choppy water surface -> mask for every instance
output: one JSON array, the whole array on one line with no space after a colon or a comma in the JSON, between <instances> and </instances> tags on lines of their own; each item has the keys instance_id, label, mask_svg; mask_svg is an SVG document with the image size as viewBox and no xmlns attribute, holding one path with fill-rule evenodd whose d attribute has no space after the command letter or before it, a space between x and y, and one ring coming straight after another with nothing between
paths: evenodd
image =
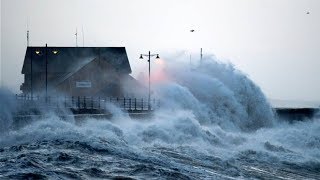
<instances>
[{"instance_id":1,"label":"choppy water surface","mask_svg":"<svg viewBox=\"0 0 320 180\"><path fill-rule=\"evenodd\" d=\"M156 91L154 95L164 100L152 118L141 120L133 120L112 106L107 105L114 113L114 117L110 120L103 120L89 119L79 122L72 120L61 120L56 114L48 114L47 118L32 122L23 127L16 129L12 128L15 123L10 116L10 112L19 107L8 100L5 91L1 91L0 160L0 179L23 179L27 178L44 179L73 179L110 179L114 178L141 179L320 179L320 120L316 119L293 123L284 122L276 118L260 89L245 76L231 66L220 63L211 58L205 65L194 71L179 69L165 68L158 71L159 78L152 84Z\"/></svg>"}]
</instances>

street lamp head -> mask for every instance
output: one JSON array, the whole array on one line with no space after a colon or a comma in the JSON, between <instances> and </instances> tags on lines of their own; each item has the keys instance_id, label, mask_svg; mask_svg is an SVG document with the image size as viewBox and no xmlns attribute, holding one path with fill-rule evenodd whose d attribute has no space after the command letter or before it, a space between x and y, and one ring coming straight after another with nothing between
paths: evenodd
<instances>
[{"instance_id":1,"label":"street lamp head","mask_svg":"<svg viewBox=\"0 0 320 180\"><path fill-rule=\"evenodd\" d=\"M159 54L157 54L156 59L160 59Z\"/></svg>"},{"instance_id":2,"label":"street lamp head","mask_svg":"<svg viewBox=\"0 0 320 180\"><path fill-rule=\"evenodd\" d=\"M38 55L42 54L41 53L41 51L37 50L34 52Z\"/></svg>"},{"instance_id":3,"label":"street lamp head","mask_svg":"<svg viewBox=\"0 0 320 180\"><path fill-rule=\"evenodd\" d=\"M143 59L143 55L141 54L139 58L139 59Z\"/></svg>"},{"instance_id":4,"label":"street lamp head","mask_svg":"<svg viewBox=\"0 0 320 180\"><path fill-rule=\"evenodd\" d=\"M52 53L56 55L56 53L57 55L59 51L57 50L53 50Z\"/></svg>"}]
</instances>

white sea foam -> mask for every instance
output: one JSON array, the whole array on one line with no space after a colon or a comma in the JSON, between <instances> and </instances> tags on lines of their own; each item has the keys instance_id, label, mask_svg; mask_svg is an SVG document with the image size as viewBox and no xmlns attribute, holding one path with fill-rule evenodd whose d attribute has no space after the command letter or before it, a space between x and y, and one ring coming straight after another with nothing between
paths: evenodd
<instances>
[{"instance_id":1,"label":"white sea foam","mask_svg":"<svg viewBox=\"0 0 320 180\"><path fill-rule=\"evenodd\" d=\"M147 151L148 148L155 149L174 149L180 153L186 153L189 157L200 158L206 154L224 159L236 159L249 158L254 156L254 160L273 163L276 159L280 161L299 162L320 162L320 120L315 120L291 124L280 122L274 118L272 109L260 89L248 78L229 64L224 64L213 58L207 57L202 65L191 71L183 67L176 68L170 63L161 70L167 77L152 82L155 96L161 99L161 108L157 110L152 118L145 120L134 120L111 104L106 106L114 115L111 120L104 120L88 119L79 125L72 121L61 121L57 115L53 115L40 121L34 122L18 130L8 130L12 121L11 114L15 106L8 97L8 92L1 90L1 133L0 142L0 147L3 148L15 145L46 141L78 141L85 142L98 149L111 149L121 154L134 154L131 158L150 159L167 164L174 163L169 159L162 159L151 153L157 150ZM238 170L227 169L232 174ZM168 61L173 62L169 57ZM201 161L206 162L205 158Z\"/></svg>"}]
</instances>

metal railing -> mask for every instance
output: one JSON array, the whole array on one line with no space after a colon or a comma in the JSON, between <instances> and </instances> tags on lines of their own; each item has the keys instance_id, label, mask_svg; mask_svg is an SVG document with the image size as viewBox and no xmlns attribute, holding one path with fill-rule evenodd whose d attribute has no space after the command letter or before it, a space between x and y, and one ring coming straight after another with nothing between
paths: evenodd
<instances>
[{"instance_id":1,"label":"metal railing","mask_svg":"<svg viewBox=\"0 0 320 180\"><path fill-rule=\"evenodd\" d=\"M118 107L123 110L132 111L140 111L153 110L160 107L160 101L155 99L150 100L150 106L147 99L141 98L128 98L122 97L124 98L106 97L97 97L75 96L68 97L66 96L63 97L59 96L50 96L46 97L40 96L36 96L30 97L32 96L21 94L23 95L16 95L16 99L19 104L29 108L33 106L43 106L55 108L63 107L76 110L89 109L104 110L107 108L106 104L112 104Z\"/></svg>"}]
</instances>

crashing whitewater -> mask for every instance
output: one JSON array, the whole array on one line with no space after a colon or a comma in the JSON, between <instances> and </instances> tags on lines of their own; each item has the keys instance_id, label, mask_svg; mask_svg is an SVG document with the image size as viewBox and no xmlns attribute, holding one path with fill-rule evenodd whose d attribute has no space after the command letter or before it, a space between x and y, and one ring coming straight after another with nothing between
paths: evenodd
<instances>
[{"instance_id":1,"label":"crashing whitewater","mask_svg":"<svg viewBox=\"0 0 320 180\"><path fill-rule=\"evenodd\" d=\"M163 63L159 64L152 79L153 95L161 100L161 106L154 114L152 118L144 120L134 120L111 104L106 105L114 114L111 120L87 119L79 124L73 119L61 120L58 115L51 113L44 119L32 122L18 129L12 127L15 123L12 118L12 112L19 108L9 97L11 93L1 89L0 96L1 100L0 105L0 179L46 178L61 179L68 178L85 179L98 178L109 179L116 178L139 179L245 179L249 178L266 179L320 179L320 119L315 119L290 124L277 118L261 90L247 77L231 65L222 63L212 57L207 57L197 69L191 70L188 65L183 66L183 58L176 56Z\"/></svg>"}]
</instances>

